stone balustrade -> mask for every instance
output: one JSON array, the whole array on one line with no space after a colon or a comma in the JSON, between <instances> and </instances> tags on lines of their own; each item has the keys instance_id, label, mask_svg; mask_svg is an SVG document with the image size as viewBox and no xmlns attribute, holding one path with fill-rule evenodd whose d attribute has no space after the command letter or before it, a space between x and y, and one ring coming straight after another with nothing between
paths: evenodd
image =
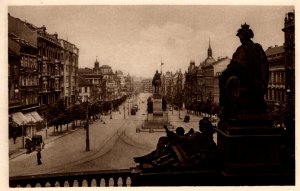
<instances>
[{"instance_id":1,"label":"stone balustrade","mask_svg":"<svg viewBox=\"0 0 300 191\"><path fill-rule=\"evenodd\" d=\"M127 169L125 170L106 171L80 172L61 173L49 174L25 176L10 177L10 187L130 187L132 183L131 176L131 170Z\"/></svg>"}]
</instances>

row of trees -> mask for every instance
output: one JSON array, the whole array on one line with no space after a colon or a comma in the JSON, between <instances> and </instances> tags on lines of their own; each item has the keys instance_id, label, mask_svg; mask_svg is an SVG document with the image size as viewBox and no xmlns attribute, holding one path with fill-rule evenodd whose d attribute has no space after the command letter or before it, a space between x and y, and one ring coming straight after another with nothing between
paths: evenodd
<instances>
[{"instance_id":1,"label":"row of trees","mask_svg":"<svg viewBox=\"0 0 300 191\"><path fill-rule=\"evenodd\" d=\"M74 105L68 108L65 107L64 104L63 100L60 101L50 106L45 116L47 120L49 126L54 126L54 128L58 129L58 127L62 128L62 125L67 125L67 129L68 128L68 124L73 122L74 127L78 126L77 121L79 120L80 122L86 119L86 113L88 110L88 118L97 119L99 114L101 113L105 113L111 110L111 109L115 109L126 100L127 96L123 96L122 98L111 101L104 102L100 102L100 101L92 103L93 102L82 102Z\"/></svg>"},{"instance_id":2,"label":"row of trees","mask_svg":"<svg viewBox=\"0 0 300 191\"><path fill-rule=\"evenodd\" d=\"M213 103L209 101L203 102L205 101L195 101L193 102L188 100L185 104L185 106L188 111L189 112L193 112L197 115L201 113L206 113L212 115L214 115L219 113L220 109L219 105L215 103Z\"/></svg>"}]
</instances>

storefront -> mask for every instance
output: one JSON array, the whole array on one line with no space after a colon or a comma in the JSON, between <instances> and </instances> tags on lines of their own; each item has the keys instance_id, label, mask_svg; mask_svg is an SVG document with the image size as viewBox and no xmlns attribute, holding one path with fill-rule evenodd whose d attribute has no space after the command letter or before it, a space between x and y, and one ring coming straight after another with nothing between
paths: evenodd
<instances>
[{"instance_id":1,"label":"storefront","mask_svg":"<svg viewBox=\"0 0 300 191\"><path fill-rule=\"evenodd\" d=\"M12 122L9 123L15 125L10 125L11 127L9 128L16 128L12 131L18 132L17 131L21 132L21 136L24 137L29 138L31 139L36 133L36 128L37 124L42 122L43 120L41 116L35 111L31 112L25 113L20 112L16 112L11 114L10 117L11 115Z\"/></svg>"}]
</instances>

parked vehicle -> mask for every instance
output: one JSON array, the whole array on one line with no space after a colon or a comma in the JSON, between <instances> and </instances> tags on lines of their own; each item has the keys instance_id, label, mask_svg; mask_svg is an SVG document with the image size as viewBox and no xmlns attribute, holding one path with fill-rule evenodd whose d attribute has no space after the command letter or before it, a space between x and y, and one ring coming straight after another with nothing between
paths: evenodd
<instances>
[{"instance_id":1,"label":"parked vehicle","mask_svg":"<svg viewBox=\"0 0 300 191\"><path fill-rule=\"evenodd\" d=\"M136 103L133 107L133 108L135 111L136 113L138 110L138 105Z\"/></svg>"},{"instance_id":2,"label":"parked vehicle","mask_svg":"<svg viewBox=\"0 0 300 191\"><path fill-rule=\"evenodd\" d=\"M39 145L40 147L43 142L42 135L35 135L30 139L31 138L26 138L25 141L25 147L27 151L27 153L31 153L32 151L36 150L36 149Z\"/></svg>"},{"instance_id":3,"label":"parked vehicle","mask_svg":"<svg viewBox=\"0 0 300 191\"><path fill-rule=\"evenodd\" d=\"M131 108L131 115L136 115L136 110L133 108Z\"/></svg>"},{"instance_id":4,"label":"parked vehicle","mask_svg":"<svg viewBox=\"0 0 300 191\"><path fill-rule=\"evenodd\" d=\"M190 116L189 115L185 115L184 120L184 122L189 122L190 120Z\"/></svg>"}]
</instances>

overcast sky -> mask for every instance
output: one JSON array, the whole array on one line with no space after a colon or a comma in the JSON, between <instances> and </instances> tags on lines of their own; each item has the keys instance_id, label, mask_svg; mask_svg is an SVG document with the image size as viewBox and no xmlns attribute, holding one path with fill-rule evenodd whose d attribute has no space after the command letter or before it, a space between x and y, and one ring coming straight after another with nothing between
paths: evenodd
<instances>
[{"instance_id":1,"label":"overcast sky","mask_svg":"<svg viewBox=\"0 0 300 191\"><path fill-rule=\"evenodd\" d=\"M59 37L65 39L79 47L79 67L93 67L97 55L100 65L110 65L114 71L121 70L126 74L147 77L152 77L156 69L160 70L161 59L164 63L163 72L168 70L174 72L179 69L186 71L190 61L194 59L197 65L206 58L209 39L211 43L214 58L231 56L240 43L235 35L241 24L248 23L254 32L254 41L260 43L266 50L269 46L282 45L284 41L284 34L281 29L283 28L285 14L295 8L291 6L229 6L179 5L135 6L131 5L123 6L99 6L9 6L8 11L11 15L27 21L37 26L45 25L49 33L57 32Z\"/></svg>"}]
</instances>

